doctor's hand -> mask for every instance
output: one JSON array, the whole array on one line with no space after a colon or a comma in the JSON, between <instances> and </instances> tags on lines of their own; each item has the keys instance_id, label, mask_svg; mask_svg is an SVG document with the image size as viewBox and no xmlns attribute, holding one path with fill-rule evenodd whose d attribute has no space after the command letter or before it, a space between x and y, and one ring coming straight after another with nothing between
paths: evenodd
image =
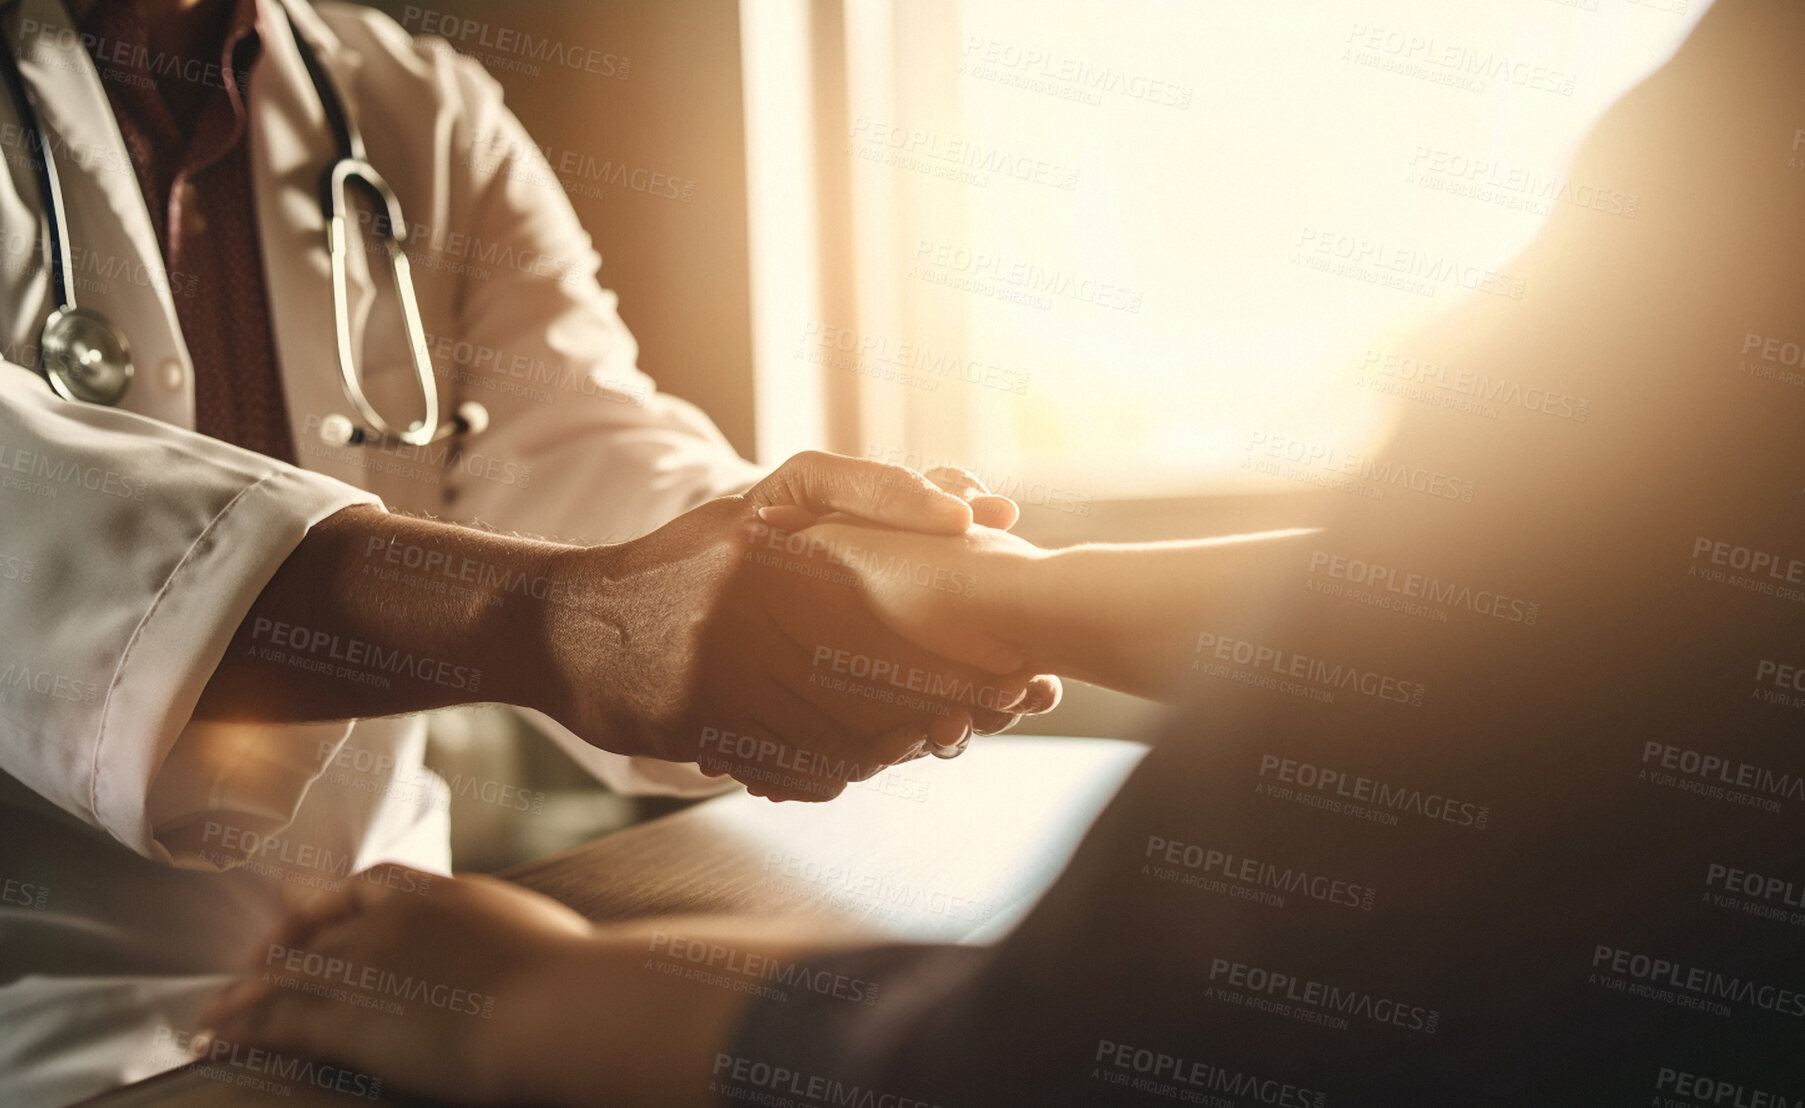
<instances>
[{"instance_id":1,"label":"doctor's hand","mask_svg":"<svg viewBox=\"0 0 1805 1108\"><path fill-rule=\"evenodd\" d=\"M566 546L393 515L368 505L344 509L315 525L262 588L194 708L197 719L286 723L364 718L488 700L544 710L590 742L615 752L699 763L706 772L732 775L763 795L781 799L827 799L886 766L928 750L956 753L971 734L1005 729L1021 713L1049 708L1048 681L1023 672L1019 654L999 649L947 658L924 648L880 621L860 577L760 517L796 513L951 537L970 530L981 496L949 491L902 467L824 455L795 458L745 494L715 499L640 540L607 547Z\"/></svg>"},{"instance_id":2,"label":"doctor's hand","mask_svg":"<svg viewBox=\"0 0 1805 1108\"><path fill-rule=\"evenodd\" d=\"M693 968L694 951L731 952L754 965L802 965L821 953L868 944L858 932L743 917L670 917L594 926L563 905L525 889L483 876L436 877L386 865L345 883L347 888L301 906L252 954L246 977L211 1000L202 1011L193 1051L204 1059L256 1048L295 1058L318 1058L382 1080L383 1085L451 1102L494 1104L697 1106L717 1103L709 1078L742 1019L750 994L670 970ZM422 987L398 997L396 982Z\"/></svg>"},{"instance_id":3,"label":"doctor's hand","mask_svg":"<svg viewBox=\"0 0 1805 1108\"><path fill-rule=\"evenodd\" d=\"M593 932L588 922L564 905L492 878L431 876L396 867L383 867L294 909L276 932L255 946L246 977L210 1000L200 1013L201 1030L190 1046L201 1059L257 1048L330 1061L413 1092L462 1103L551 1102L536 1092L558 1084L551 1076L566 1062L551 1046L571 1012L557 1003L557 983L569 981ZM424 985L417 996L381 987L396 980ZM606 981L589 981L583 987L605 989ZM388 882L384 874L405 876L406 881Z\"/></svg>"},{"instance_id":4,"label":"doctor's hand","mask_svg":"<svg viewBox=\"0 0 1805 1108\"><path fill-rule=\"evenodd\" d=\"M537 704L579 735L608 750L699 763L706 773L728 774L773 799L827 799L887 766L930 751L957 752L972 735L1005 729L1024 710L1043 710L1056 700L1047 680L1024 670L1021 652L946 629L941 641L965 648L949 653L925 649L879 619L869 582L837 562L827 546L762 521L773 507L831 514L855 512L878 523L933 529L949 540L970 527L970 510L907 470L848 459L787 465L743 496L716 499L642 539L612 547L561 550L550 561L551 593L568 599L546 607L543 633L550 702Z\"/></svg>"}]
</instances>

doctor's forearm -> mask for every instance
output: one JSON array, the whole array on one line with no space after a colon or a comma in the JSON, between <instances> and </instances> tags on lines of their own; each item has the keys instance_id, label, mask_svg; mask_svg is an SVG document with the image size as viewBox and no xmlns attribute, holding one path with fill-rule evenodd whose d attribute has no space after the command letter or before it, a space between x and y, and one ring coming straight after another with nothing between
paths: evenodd
<instances>
[{"instance_id":1,"label":"doctor's forearm","mask_svg":"<svg viewBox=\"0 0 1805 1108\"><path fill-rule=\"evenodd\" d=\"M543 601L552 553L564 547L390 514L370 505L343 509L312 528L261 592L201 695L195 718L277 722L310 722L390 715L476 701L497 701L541 708L544 693L533 678L544 673Z\"/></svg>"}]
</instances>

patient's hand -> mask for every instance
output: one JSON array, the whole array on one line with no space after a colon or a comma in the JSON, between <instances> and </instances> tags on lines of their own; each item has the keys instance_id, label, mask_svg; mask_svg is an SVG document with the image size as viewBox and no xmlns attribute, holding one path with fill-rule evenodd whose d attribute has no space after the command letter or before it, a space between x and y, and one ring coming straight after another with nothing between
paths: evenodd
<instances>
[{"instance_id":1,"label":"patient's hand","mask_svg":"<svg viewBox=\"0 0 1805 1108\"><path fill-rule=\"evenodd\" d=\"M537 1094L559 1060L546 1057L546 1041L559 1017L553 988L587 947L593 928L579 915L546 897L485 877L440 878L396 867L384 867L348 881L349 887L298 910L268 942L258 946L250 976L212 1001L200 1016L211 1037L195 1042L204 1057L211 1041L328 1059L427 1095L462 1102L510 1102Z\"/></svg>"},{"instance_id":2,"label":"patient's hand","mask_svg":"<svg viewBox=\"0 0 1805 1108\"><path fill-rule=\"evenodd\" d=\"M1157 697L1181 692L1180 677L1196 655L1198 629L1233 617L1245 598L1269 595L1279 582L1294 582L1303 571L1311 528L1128 545L1089 544L1046 551L1004 532L977 525L958 535L929 535L882 529L830 517L797 533L823 557L855 573L866 604L886 627L927 651L978 667L1063 675L1142 696Z\"/></svg>"},{"instance_id":3,"label":"patient's hand","mask_svg":"<svg viewBox=\"0 0 1805 1108\"><path fill-rule=\"evenodd\" d=\"M925 649L963 663L993 671L1037 669L1037 632L1044 615L1033 611L1036 578L1050 554L1005 531L976 525L964 534L937 536L883 529L835 519L816 524L800 534L829 559L857 575L869 604L888 627Z\"/></svg>"}]
</instances>

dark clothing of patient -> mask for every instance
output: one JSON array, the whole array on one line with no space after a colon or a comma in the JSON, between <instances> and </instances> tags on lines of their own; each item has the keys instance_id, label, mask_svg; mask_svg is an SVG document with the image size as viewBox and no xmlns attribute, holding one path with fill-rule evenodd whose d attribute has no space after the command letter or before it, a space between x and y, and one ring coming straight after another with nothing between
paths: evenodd
<instances>
[{"instance_id":1,"label":"dark clothing of patient","mask_svg":"<svg viewBox=\"0 0 1805 1108\"><path fill-rule=\"evenodd\" d=\"M1522 300L1475 294L1435 326L1351 368L1349 387L1418 386L1388 456L1474 482L1472 504L1396 490L1352 510L1310 542L1308 555L1208 631L1348 667L1424 689L1421 707L1343 685L1330 703L1198 674L1195 705L1174 719L1029 920L995 948L897 947L828 959L837 971L879 981L883 1002L860 1009L805 993L757 1005L732 1052L849 1086L938 1105L1800 1105L1805 1099L1805 381L1785 345L1805 342L1805 172L1793 147L1805 123L1805 7L1755 0L1714 8L1677 55L1603 119L1567 176L1639 196L1635 217L1559 203L1536 245L1506 268L1525 279ZM1486 400L1496 418L1440 403L1463 397Z\"/></svg>"}]
</instances>

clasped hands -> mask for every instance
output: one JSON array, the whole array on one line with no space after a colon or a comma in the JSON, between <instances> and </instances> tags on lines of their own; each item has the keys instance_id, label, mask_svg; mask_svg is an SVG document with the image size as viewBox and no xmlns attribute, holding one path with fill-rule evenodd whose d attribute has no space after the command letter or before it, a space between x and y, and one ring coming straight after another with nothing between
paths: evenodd
<instances>
[{"instance_id":1,"label":"clasped hands","mask_svg":"<svg viewBox=\"0 0 1805 1108\"><path fill-rule=\"evenodd\" d=\"M1040 552L1006 533L1019 512L963 471L944 469L925 476L897 466L820 454L795 457L747 493L710 501L643 538L617 546L561 549L549 569L571 601L545 606L540 634L553 697L546 710L576 733L606 749L698 764L709 775L729 775L769 799L825 800L892 765L931 753L955 756L973 734L993 734L1058 703L1058 679L1037 673L1027 653L1005 636L1009 621L1022 608L1021 570Z\"/></svg>"}]
</instances>

